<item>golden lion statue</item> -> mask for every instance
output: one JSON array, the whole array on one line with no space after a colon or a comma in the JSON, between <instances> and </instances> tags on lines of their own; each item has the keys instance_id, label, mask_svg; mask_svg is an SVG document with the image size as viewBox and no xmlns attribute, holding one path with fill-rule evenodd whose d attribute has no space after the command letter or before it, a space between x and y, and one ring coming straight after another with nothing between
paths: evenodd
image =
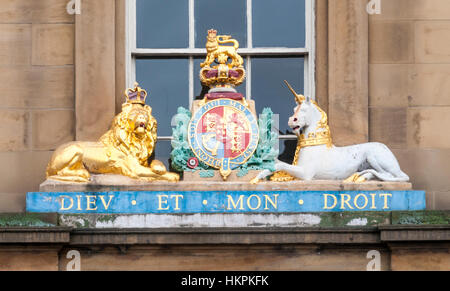
<instances>
[{"instance_id":1,"label":"golden lion statue","mask_svg":"<svg viewBox=\"0 0 450 291\"><path fill-rule=\"evenodd\" d=\"M148 161L155 148L157 136L157 121L152 115L152 109L141 100L129 100L127 94L127 103L122 104L122 112L115 117L110 130L102 136L98 142L70 142L59 147L52 156L47 168L47 178L70 182L88 182L90 178L90 173L101 174L117 174L127 176L131 178L147 181L163 180L173 182L179 181L179 174L168 172L163 164L155 159L150 165ZM141 89L136 85L134 93L138 92L139 96L146 91Z\"/></svg>"},{"instance_id":2,"label":"golden lion statue","mask_svg":"<svg viewBox=\"0 0 450 291\"><path fill-rule=\"evenodd\" d=\"M200 64L201 68L208 66L208 67L214 62L216 58L226 56L232 59L230 66L233 67L242 67L244 62L242 57L237 54L237 49L239 48L239 44L237 40L231 39L231 36L217 36L217 31L212 29L208 31L206 47L207 51L207 56L205 62ZM233 43L233 46L221 46L218 44L223 44L225 43Z\"/></svg>"}]
</instances>

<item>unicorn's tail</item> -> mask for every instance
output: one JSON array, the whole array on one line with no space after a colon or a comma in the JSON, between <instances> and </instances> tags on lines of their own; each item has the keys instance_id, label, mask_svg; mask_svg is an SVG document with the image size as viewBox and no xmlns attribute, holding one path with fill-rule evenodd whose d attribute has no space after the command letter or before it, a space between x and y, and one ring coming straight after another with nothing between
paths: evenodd
<instances>
[{"instance_id":1,"label":"unicorn's tail","mask_svg":"<svg viewBox=\"0 0 450 291\"><path fill-rule=\"evenodd\" d=\"M369 169L363 172L370 173L371 173L379 179L383 181L390 182L405 182L409 181L409 176L400 170L396 173L394 174L387 172L379 172L373 169Z\"/></svg>"}]
</instances>

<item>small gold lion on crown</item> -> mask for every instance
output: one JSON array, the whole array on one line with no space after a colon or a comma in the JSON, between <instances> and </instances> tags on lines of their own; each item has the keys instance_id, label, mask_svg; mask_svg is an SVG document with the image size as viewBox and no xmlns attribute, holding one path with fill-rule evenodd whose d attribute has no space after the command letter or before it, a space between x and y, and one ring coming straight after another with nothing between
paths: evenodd
<instances>
[{"instance_id":1,"label":"small gold lion on crown","mask_svg":"<svg viewBox=\"0 0 450 291\"><path fill-rule=\"evenodd\" d=\"M239 47L239 43L236 39L231 39L231 35L217 35L217 31L213 29L208 30L207 41L206 45L207 53L206 61L200 64L201 67L208 67L214 62L216 58L231 58L232 62L231 61L230 67L243 67L243 58L237 54L237 50ZM224 44L226 43L232 43L234 46L229 46L225 45L221 46L220 44Z\"/></svg>"}]
</instances>

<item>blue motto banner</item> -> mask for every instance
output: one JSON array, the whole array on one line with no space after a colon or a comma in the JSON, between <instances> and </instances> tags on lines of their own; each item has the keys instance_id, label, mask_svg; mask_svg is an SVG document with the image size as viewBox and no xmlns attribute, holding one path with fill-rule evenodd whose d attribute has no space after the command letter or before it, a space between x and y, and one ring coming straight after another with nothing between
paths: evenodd
<instances>
[{"instance_id":1,"label":"blue motto banner","mask_svg":"<svg viewBox=\"0 0 450 291\"><path fill-rule=\"evenodd\" d=\"M139 191L137 192L63 192L59 193L41 192L28 193L26 202L27 212L55 212L63 214L88 213L124 214L149 213L287 213L320 212L367 211L425 210L425 191L271 191L183 191Z\"/></svg>"}]
</instances>

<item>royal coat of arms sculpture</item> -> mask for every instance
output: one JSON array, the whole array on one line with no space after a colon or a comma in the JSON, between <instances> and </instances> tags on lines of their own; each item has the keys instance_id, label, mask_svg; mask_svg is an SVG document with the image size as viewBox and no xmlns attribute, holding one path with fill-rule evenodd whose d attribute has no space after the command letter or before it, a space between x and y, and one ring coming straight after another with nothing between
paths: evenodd
<instances>
[{"instance_id":1,"label":"royal coat of arms sculpture","mask_svg":"<svg viewBox=\"0 0 450 291\"><path fill-rule=\"evenodd\" d=\"M343 147L333 146L327 115L315 101L298 93L286 82L297 103L289 123L298 140L293 165L278 161L278 134L272 130L272 111L267 107L257 117L254 102L235 90L245 79L244 61L238 54L239 43L230 36L218 35L216 30L209 30L206 43L206 58L200 67L200 81L210 89L201 99L195 100L190 110L180 107L174 117L175 124L172 136L171 168L178 173L168 172L161 162L150 159L155 148L157 123L152 116L152 109L144 103L148 93L137 85L126 91L126 101L120 114L115 117L111 129L96 142L74 142L58 147L47 168L47 181L42 184L40 193L27 193L27 212L56 212L64 214L94 213L99 214L145 214L144 221L136 226L165 227L172 221L172 226L186 226L180 214L207 213L218 215L207 222L205 215L186 218L195 225L202 227L220 222L223 228L231 222L224 217L224 213L242 213L246 218L236 220L236 226L273 225L274 216L264 214L284 213L281 225L289 226L301 224L300 212L425 210L425 191L411 191L410 179L401 169L393 153L382 143L369 143ZM264 215L253 217L252 212ZM124 221L135 221L125 216ZM374 183L368 180L381 180ZM314 182L310 180L327 180Z\"/></svg>"},{"instance_id":2,"label":"royal coat of arms sculpture","mask_svg":"<svg viewBox=\"0 0 450 291\"><path fill-rule=\"evenodd\" d=\"M207 52L206 60L201 64L200 79L203 85L211 88L201 101L195 103L191 113L180 107L176 120L186 119L181 123L177 122L177 126L174 130L173 141L172 164L174 168L183 171L202 171L206 173L218 170L225 181L233 170L239 169L241 177L245 175L249 169L260 170L273 168L274 160L278 152L274 149L277 135L271 131L272 112L268 109L264 110L259 123L255 111L253 102L248 102L246 98L234 89L245 80L246 73L243 64L243 58L236 52L240 44L229 36L217 35L217 31L212 29L208 31L206 46ZM218 64L211 66L215 59ZM230 42L233 46L223 45ZM190 145L187 149L184 141ZM187 118L191 120L187 123ZM186 135L181 134L186 131Z\"/></svg>"}]
</instances>

